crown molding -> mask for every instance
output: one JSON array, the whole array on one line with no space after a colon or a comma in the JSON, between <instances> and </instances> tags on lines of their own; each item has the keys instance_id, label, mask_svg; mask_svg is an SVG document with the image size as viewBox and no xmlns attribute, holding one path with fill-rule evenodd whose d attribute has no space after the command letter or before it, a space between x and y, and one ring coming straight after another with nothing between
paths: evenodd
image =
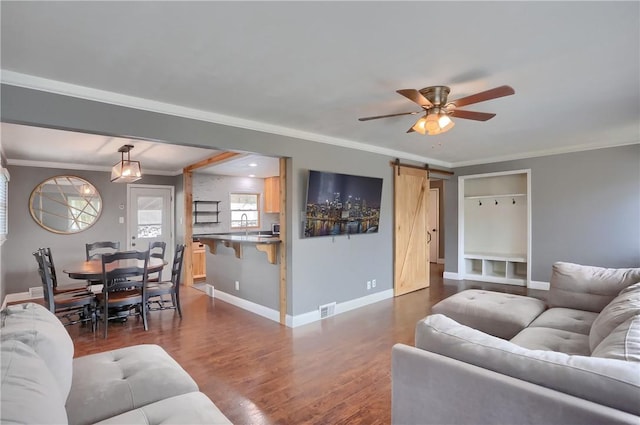
<instances>
[{"instance_id":1,"label":"crown molding","mask_svg":"<svg viewBox=\"0 0 640 425\"><path fill-rule=\"evenodd\" d=\"M469 166L501 162L534 158L539 157L555 155L601 149L640 144L640 140L638 141L613 144L592 144L576 145L568 147L543 150L504 156L481 159L481 160L460 161L451 163L451 168L457 168Z\"/></svg>"},{"instance_id":2,"label":"crown molding","mask_svg":"<svg viewBox=\"0 0 640 425\"><path fill-rule=\"evenodd\" d=\"M4 84L47 92L126 107L203 121L256 131L359 150L408 160L412 160L446 168L452 168L452 163L405 152L371 145L351 140L327 136L319 134L261 122L216 113L122 94L53 80L1 69L0 81Z\"/></svg>"}]
</instances>

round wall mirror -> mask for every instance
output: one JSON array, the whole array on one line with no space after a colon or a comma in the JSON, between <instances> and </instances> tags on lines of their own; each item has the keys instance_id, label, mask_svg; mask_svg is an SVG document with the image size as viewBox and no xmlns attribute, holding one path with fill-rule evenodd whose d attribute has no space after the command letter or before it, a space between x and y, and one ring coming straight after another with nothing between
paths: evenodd
<instances>
[{"instance_id":1,"label":"round wall mirror","mask_svg":"<svg viewBox=\"0 0 640 425\"><path fill-rule=\"evenodd\" d=\"M45 229L55 233L66 234L78 233L91 227L99 218L102 208L102 200L96 188L89 182L79 177L65 175L53 177L39 184L31 193L29 203L30 214L38 224Z\"/></svg>"}]
</instances>

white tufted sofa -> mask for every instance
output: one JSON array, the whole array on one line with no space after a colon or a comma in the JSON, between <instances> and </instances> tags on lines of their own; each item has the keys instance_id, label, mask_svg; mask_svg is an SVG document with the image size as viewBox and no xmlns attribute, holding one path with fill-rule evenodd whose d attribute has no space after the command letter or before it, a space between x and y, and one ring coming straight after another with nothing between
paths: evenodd
<instances>
[{"instance_id":1,"label":"white tufted sofa","mask_svg":"<svg viewBox=\"0 0 640 425\"><path fill-rule=\"evenodd\" d=\"M457 301L433 309L445 313L430 315L416 324L415 347L399 344L392 349L392 423L397 424L615 424L640 424L640 269L610 269L559 262L554 264L548 305L540 310L540 301L524 297L474 293L458 296ZM477 320L479 330L474 325L474 315ZM492 309L497 320L490 318Z\"/></svg>"},{"instance_id":2,"label":"white tufted sofa","mask_svg":"<svg viewBox=\"0 0 640 425\"><path fill-rule=\"evenodd\" d=\"M231 424L206 395L198 391L198 386L183 368L158 345L138 345L73 359L73 342L58 318L39 304L27 303L8 307L0 312L1 327L0 332L1 369L0 420L2 424L92 424Z\"/></svg>"}]
</instances>

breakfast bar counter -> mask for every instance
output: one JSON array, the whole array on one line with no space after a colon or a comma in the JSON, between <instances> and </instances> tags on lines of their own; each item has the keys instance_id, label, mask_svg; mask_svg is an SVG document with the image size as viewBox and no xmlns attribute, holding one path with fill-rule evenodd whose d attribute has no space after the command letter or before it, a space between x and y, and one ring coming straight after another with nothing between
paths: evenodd
<instances>
[{"instance_id":1,"label":"breakfast bar counter","mask_svg":"<svg viewBox=\"0 0 640 425\"><path fill-rule=\"evenodd\" d=\"M268 261L272 264L277 264L277 247L281 242L279 236L275 236L271 234L248 234L229 233L225 234L213 234L193 235L193 240L208 246L211 253L216 255L218 241L225 246L233 249L237 258L241 259L243 246L248 245L254 245L257 250L266 253Z\"/></svg>"}]
</instances>

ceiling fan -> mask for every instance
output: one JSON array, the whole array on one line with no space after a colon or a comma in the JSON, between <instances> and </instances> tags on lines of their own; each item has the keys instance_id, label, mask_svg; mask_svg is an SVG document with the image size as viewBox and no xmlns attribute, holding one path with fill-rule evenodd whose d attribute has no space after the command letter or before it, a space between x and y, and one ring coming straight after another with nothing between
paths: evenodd
<instances>
[{"instance_id":1,"label":"ceiling fan","mask_svg":"<svg viewBox=\"0 0 640 425\"><path fill-rule=\"evenodd\" d=\"M419 90L411 89L396 90L397 92L422 107L424 111L412 112L406 112L377 116L359 118L359 121L364 121L404 115L414 115L425 112L424 116L419 119L406 133L416 132L423 134L435 135L443 133L451 129L455 124L449 117L454 117L482 121L486 121L494 117L493 113L478 112L456 109L460 107L514 94L514 89L506 85L498 87L448 102L447 98L450 92L450 88L446 86L431 86Z\"/></svg>"}]
</instances>

